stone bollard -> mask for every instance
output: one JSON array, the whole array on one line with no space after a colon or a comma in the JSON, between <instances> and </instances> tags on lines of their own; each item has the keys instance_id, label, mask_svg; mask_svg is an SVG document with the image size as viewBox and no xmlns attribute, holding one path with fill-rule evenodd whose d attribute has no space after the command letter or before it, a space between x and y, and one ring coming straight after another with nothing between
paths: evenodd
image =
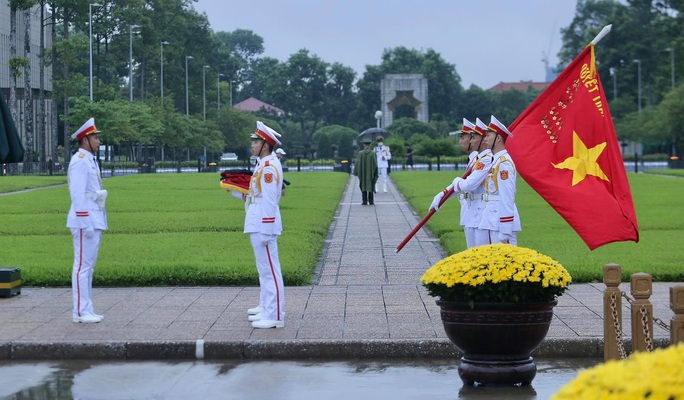
<instances>
[{"instance_id":1,"label":"stone bollard","mask_svg":"<svg viewBox=\"0 0 684 400\"><path fill-rule=\"evenodd\" d=\"M631 274L630 285L631 294L634 298L631 308L632 346L633 352L642 351L653 351L653 307L649 299L652 294L652 275L644 273Z\"/></svg>"},{"instance_id":2,"label":"stone bollard","mask_svg":"<svg viewBox=\"0 0 684 400\"><path fill-rule=\"evenodd\" d=\"M671 320L670 327L671 340L670 341L671 345L677 343L684 342L684 286L675 286L670 288L670 306L675 314Z\"/></svg>"},{"instance_id":3,"label":"stone bollard","mask_svg":"<svg viewBox=\"0 0 684 400\"><path fill-rule=\"evenodd\" d=\"M621 266L617 264L606 264L603 268L603 281L606 286L603 297L604 311L604 361L621 359L624 356L621 351L622 346L622 298L619 286L621 282Z\"/></svg>"}]
</instances>

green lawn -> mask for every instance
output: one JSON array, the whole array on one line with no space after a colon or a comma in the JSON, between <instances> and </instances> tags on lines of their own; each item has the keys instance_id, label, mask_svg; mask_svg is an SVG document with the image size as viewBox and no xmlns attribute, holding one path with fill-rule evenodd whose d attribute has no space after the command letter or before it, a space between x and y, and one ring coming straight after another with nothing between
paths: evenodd
<instances>
[{"instance_id":1,"label":"green lawn","mask_svg":"<svg viewBox=\"0 0 684 400\"><path fill-rule=\"evenodd\" d=\"M258 285L258 280L248 236L242 233L244 218L244 204L219 188L219 174L146 174L112 178L104 180L104 187L110 192L107 201L109 229L104 235L94 280L94 286L166 285ZM3 266L22 268L22 277L26 286L70 286L73 251L71 236L65 225L70 202L67 185L0 197L0 245ZM284 231L279 240L279 249L285 283L289 285L308 285L348 177L341 173L285 173L292 183L281 203ZM34 177L18 177L14 187L27 186Z\"/></svg>"},{"instance_id":2,"label":"green lawn","mask_svg":"<svg viewBox=\"0 0 684 400\"><path fill-rule=\"evenodd\" d=\"M8 176L0 177L0 193L13 192L26 189L55 185L64 184L67 182L67 177L63 175L61 176L20 176Z\"/></svg>"},{"instance_id":3,"label":"green lawn","mask_svg":"<svg viewBox=\"0 0 684 400\"><path fill-rule=\"evenodd\" d=\"M523 230L518 237L518 245L535 249L561 262L571 274L574 282L602 281L602 266L610 262L622 265L623 280L628 280L631 273L644 272L652 274L655 281L684 281L683 254L680 248L684 226L684 215L681 211L684 194L684 179L646 174L628 174L634 200L640 232L640 243L626 242L612 243L591 251L568 224L535 192L520 178L517 182L518 191L516 201L521 218ZM457 173L444 171L437 172L419 171L397 171L390 175L412 206L421 216L425 215L435 194L451 183ZM452 198L426 225L439 238L441 243L449 254L465 249L464 235L459 223L459 202ZM592 206L588 199L587 205Z\"/></svg>"},{"instance_id":4,"label":"green lawn","mask_svg":"<svg viewBox=\"0 0 684 400\"><path fill-rule=\"evenodd\" d=\"M219 174L146 174L112 178L103 181L109 191L108 210L110 230L105 233L95 276L95 286L176 285L257 285L258 281L248 237L242 231L244 213L243 204L218 187ZM684 227L681 200L684 196L684 179L646 174L629 174L640 230L640 243L625 242L606 245L592 252L559 215L520 178L517 201L524 229L519 235L519 245L535 249L560 261L571 273L574 282L601 281L602 266L607 263L617 263L623 266L623 281L636 272L649 272L659 281L684 281L684 271L679 243ZM66 184L57 187L0 197L0 251L3 267L20 266L26 286L69 286L73 254L70 234L65 224L70 201ZM292 183L281 203L285 231L278 242L286 285L305 285L309 283L347 179L348 174L325 172L285 173ZM454 179L455 172L399 171L390 175L420 216L425 215L433 196ZM451 199L428 223L429 229L437 235L449 254L465 249L464 234L458 224L459 203ZM64 183L65 177L21 177L0 177L0 192Z\"/></svg>"}]
</instances>

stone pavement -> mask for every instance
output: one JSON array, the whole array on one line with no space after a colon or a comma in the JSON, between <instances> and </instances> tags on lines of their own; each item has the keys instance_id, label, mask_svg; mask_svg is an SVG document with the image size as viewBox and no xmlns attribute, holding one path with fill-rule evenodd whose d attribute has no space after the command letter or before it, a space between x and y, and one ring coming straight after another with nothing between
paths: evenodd
<instances>
[{"instance_id":1,"label":"stone pavement","mask_svg":"<svg viewBox=\"0 0 684 400\"><path fill-rule=\"evenodd\" d=\"M247 320L246 309L255 306L258 298L258 287L153 287L93 288L96 311L107 318L100 324L76 324L71 321L71 288L23 288L21 295L0 300L0 360L19 359L183 359L202 358L291 359L440 358L458 356L458 351L446 338L435 302L418 281L427 268L445 256L437 239L423 229L397 254L394 249L421 219L391 183L387 193L376 194L375 206L362 206L356 178L351 176L339 205L311 286L286 288L286 324L284 329L255 330ZM536 357L603 357L602 283L592 284L572 284L554 309L554 319L546 339L535 353ZM654 315L668 323L673 314L669 307L669 287L675 283L655 283L653 297ZM656 325L654 332L657 344L669 342L669 333ZM625 310L623 331L630 337L629 313ZM629 291L628 283L621 290Z\"/></svg>"}]
</instances>

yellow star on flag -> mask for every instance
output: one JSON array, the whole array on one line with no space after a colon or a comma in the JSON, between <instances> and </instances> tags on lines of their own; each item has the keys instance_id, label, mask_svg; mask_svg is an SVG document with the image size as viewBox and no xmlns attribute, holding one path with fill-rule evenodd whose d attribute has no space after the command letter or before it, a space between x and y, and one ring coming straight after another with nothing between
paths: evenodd
<instances>
[{"instance_id":1,"label":"yellow star on flag","mask_svg":"<svg viewBox=\"0 0 684 400\"><path fill-rule=\"evenodd\" d=\"M601 143L590 149L584 144L577 133L573 130L573 155L562 162L558 164L552 164L555 168L562 169L568 169L573 171L572 187L584 180L587 175L591 175L609 182L609 180L596 161L606 147L606 142Z\"/></svg>"}]
</instances>

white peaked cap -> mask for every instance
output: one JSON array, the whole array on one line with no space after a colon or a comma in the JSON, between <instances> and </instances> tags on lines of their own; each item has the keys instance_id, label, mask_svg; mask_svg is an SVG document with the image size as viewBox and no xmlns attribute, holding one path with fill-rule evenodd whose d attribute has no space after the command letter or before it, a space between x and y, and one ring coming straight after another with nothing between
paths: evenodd
<instances>
[{"instance_id":1,"label":"white peaked cap","mask_svg":"<svg viewBox=\"0 0 684 400\"><path fill-rule=\"evenodd\" d=\"M496 117L492 115L491 118L489 126L487 128L488 131L494 132L501 136L505 138L509 137L513 137L513 135Z\"/></svg>"},{"instance_id":2,"label":"white peaked cap","mask_svg":"<svg viewBox=\"0 0 684 400\"><path fill-rule=\"evenodd\" d=\"M273 146L282 144L278 138L282 136L280 134L260 121L257 121L257 127L255 132L251 136L251 138L256 139L262 139L268 143Z\"/></svg>"},{"instance_id":3,"label":"white peaked cap","mask_svg":"<svg viewBox=\"0 0 684 400\"><path fill-rule=\"evenodd\" d=\"M487 126L487 125L478 118L476 118L476 124L475 122L474 132L479 134L482 136L486 136Z\"/></svg>"},{"instance_id":4,"label":"white peaked cap","mask_svg":"<svg viewBox=\"0 0 684 400\"><path fill-rule=\"evenodd\" d=\"M470 121L465 118L463 118L463 125L461 130L456 133L468 134L472 134L475 127Z\"/></svg>"},{"instance_id":5,"label":"white peaked cap","mask_svg":"<svg viewBox=\"0 0 684 400\"><path fill-rule=\"evenodd\" d=\"M80 140L90 134L97 133L101 132L95 127L94 118L90 118L75 132L71 135L71 139Z\"/></svg>"},{"instance_id":6,"label":"white peaked cap","mask_svg":"<svg viewBox=\"0 0 684 400\"><path fill-rule=\"evenodd\" d=\"M279 154L285 155L286 153L282 148L278 148L275 152Z\"/></svg>"}]
</instances>

